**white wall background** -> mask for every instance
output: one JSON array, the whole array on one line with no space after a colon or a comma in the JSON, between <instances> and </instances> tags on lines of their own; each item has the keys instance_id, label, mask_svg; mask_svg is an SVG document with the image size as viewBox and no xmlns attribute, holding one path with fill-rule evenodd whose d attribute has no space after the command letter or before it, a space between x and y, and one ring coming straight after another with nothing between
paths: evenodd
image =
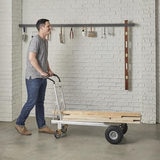
<instances>
[{"instance_id":1,"label":"white wall background","mask_svg":"<svg viewBox=\"0 0 160 160\"><path fill-rule=\"evenodd\" d=\"M160 93L159 95L160 90L159 85L160 87L160 77L159 79L160 73L160 58L159 54L160 48L160 40L159 42L160 36L160 31L159 33L160 29L159 25L160 17L160 12L159 10L160 2L158 1L157 0L155 5L156 7L156 19L155 17L156 21L156 76L157 80L156 87L157 90L156 91L157 96L155 97L157 97L156 102L157 102L157 106L156 109L157 107L156 113L157 111L157 122L160 122Z\"/></svg>"},{"instance_id":2,"label":"white wall background","mask_svg":"<svg viewBox=\"0 0 160 160\"><path fill-rule=\"evenodd\" d=\"M98 38L81 37L81 28L74 28L75 36L74 40L69 39L70 28L65 28L65 44L59 44L59 36L60 28L54 28L49 43L49 60L51 67L62 79L66 104L68 108L90 110L125 111L138 112L142 112L142 122L147 123L156 123L156 103L159 104L158 89L156 95L156 76L159 83L159 71L156 75L156 65L158 69L156 57L159 44L158 42L156 48L156 32L155 13L156 9L154 0L84 0L79 1L77 0L34 0L22 0L22 23L27 24L35 24L38 18L48 18L52 24L57 23L123 23L126 19L137 24L136 26L131 28L130 33L131 44L130 55L131 70L130 73L130 90L126 91L124 88L124 28L114 27L114 36L107 35L106 39L101 39L101 28L95 28L98 33ZM52 84L48 83L45 106L46 104L46 116L51 116L55 105ZM25 59L27 48L32 35L35 34L35 28L27 28L28 41L22 43L22 73L17 74L24 79ZM5 91L2 95L0 101L2 107L8 101L4 100L8 94L1 82L1 88ZM25 101L26 95L24 80L22 80L22 84L19 90L22 88L22 105ZM15 113L15 115L19 113L21 107L20 105L16 108L10 105ZM4 120L10 110L8 107L6 115L5 115L3 110L0 111L0 115L4 115ZM21 47L21 41L18 42L20 48L17 48L17 57L21 57L19 54L19 50ZM11 53L9 48L8 56L3 58L7 61ZM17 77L13 77L16 84L20 81ZM14 64L20 61L18 61L11 59ZM18 34L21 29L16 27ZM0 64L3 68L5 62ZM3 73L6 78L8 74ZM15 39L11 42L11 46L15 40ZM16 70L21 71L21 67ZM17 91L16 95L21 92ZM0 43L1 47L4 45ZM159 5L158 1L155 2Z\"/></svg>"},{"instance_id":3,"label":"white wall background","mask_svg":"<svg viewBox=\"0 0 160 160\"><path fill-rule=\"evenodd\" d=\"M66 1L62 0L47 1L39 0L40 1L31 4L31 0L23 1L23 23L35 23L38 18L44 17L50 19L50 23L123 23L125 19L126 19L139 25L131 29L132 48L130 55L132 69L131 70L131 88L129 92L124 89L124 28L114 28L115 36L109 36L108 34L106 39L101 39L101 28L95 28L98 33L98 38L81 37L81 28L74 28L75 34L75 39L71 40L69 38L69 32L70 28L65 28L65 35L66 39L64 44L59 44L59 28L54 28L49 45L49 58L50 64L53 69L62 79L67 107L79 109L90 109L114 111L137 111L143 113L143 121L152 123L155 122L156 103L155 72L155 15L155 2L143 0L142 1L134 0L81 0L83 1L73 0ZM54 101L52 101L52 88L49 84L46 99L46 114L49 115L52 113ZM30 38L34 29L32 28L28 28L28 33ZM25 53L28 43L25 43L23 49L23 53Z\"/></svg>"},{"instance_id":4,"label":"white wall background","mask_svg":"<svg viewBox=\"0 0 160 160\"><path fill-rule=\"evenodd\" d=\"M0 56L0 108L0 121L11 121L16 118L20 108L21 104L22 86L21 88L22 76L22 63L21 65L22 60L21 51L22 51L21 44L21 31L18 27L18 24L21 23L21 0L13 0L15 1L9 0L1 0L0 3L0 23L1 27L0 32L0 49L1 47Z\"/></svg>"}]
</instances>

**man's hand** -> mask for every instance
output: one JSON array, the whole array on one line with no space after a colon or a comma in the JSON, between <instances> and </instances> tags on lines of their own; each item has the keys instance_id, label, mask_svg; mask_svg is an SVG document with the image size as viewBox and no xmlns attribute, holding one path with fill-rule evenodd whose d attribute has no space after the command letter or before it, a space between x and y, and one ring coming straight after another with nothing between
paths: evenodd
<instances>
[{"instance_id":1,"label":"man's hand","mask_svg":"<svg viewBox=\"0 0 160 160\"><path fill-rule=\"evenodd\" d=\"M40 73L42 77L47 77L45 78L49 77L49 74L45 72L42 72Z\"/></svg>"},{"instance_id":2,"label":"man's hand","mask_svg":"<svg viewBox=\"0 0 160 160\"><path fill-rule=\"evenodd\" d=\"M50 71L49 69L48 74L50 77L54 75L53 71L51 69Z\"/></svg>"}]
</instances>

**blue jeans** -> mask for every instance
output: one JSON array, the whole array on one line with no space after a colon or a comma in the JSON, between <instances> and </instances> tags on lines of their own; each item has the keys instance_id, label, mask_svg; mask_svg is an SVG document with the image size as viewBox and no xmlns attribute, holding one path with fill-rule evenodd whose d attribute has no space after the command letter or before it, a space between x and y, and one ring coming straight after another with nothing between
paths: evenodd
<instances>
[{"instance_id":1,"label":"blue jeans","mask_svg":"<svg viewBox=\"0 0 160 160\"><path fill-rule=\"evenodd\" d=\"M45 126L46 124L44 116L44 103L46 88L47 84L47 80L42 78L31 79L30 77L30 79L26 79L26 85L28 97L26 102L23 107L19 116L17 119L16 124L24 126L25 124L25 122L34 106L35 106L36 121L37 121L38 128L41 128Z\"/></svg>"}]
</instances>

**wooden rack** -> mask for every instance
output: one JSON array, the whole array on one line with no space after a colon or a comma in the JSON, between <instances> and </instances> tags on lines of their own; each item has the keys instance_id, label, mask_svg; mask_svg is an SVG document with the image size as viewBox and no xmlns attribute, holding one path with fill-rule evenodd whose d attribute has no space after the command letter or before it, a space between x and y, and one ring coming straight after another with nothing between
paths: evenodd
<instances>
[{"instance_id":1,"label":"wooden rack","mask_svg":"<svg viewBox=\"0 0 160 160\"><path fill-rule=\"evenodd\" d=\"M128 34L129 35L128 31L128 27L132 27L137 25L134 23L128 23L128 20L125 20L124 23L101 23L97 24L93 23L85 24L51 24L52 27L124 27L124 58L125 56L124 60L125 64L124 62L125 70L124 68L125 76L125 90L129 90L129 61L128 56L129 48L128 44L129 44ZM37 25L33 24L19 24L19 27L23 28L25 30L26 27L34 27Z\"/></svg>"}]
</instances>

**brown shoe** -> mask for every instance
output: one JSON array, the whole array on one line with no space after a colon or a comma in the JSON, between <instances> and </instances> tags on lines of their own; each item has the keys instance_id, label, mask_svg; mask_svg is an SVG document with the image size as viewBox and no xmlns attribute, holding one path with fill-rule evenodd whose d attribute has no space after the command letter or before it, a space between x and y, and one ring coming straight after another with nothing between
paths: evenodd
<instances>
[{"instance_id":1,"label":"brown shoe","mask_svg":"<svg viewBox=\"0 0 160 160\"><path fill-rule=\"evenodd\" d=\"M40 134L41 133L54 134L54 131L52 130L47 126L44 127L39 129Z\"/></svg>"},{"instance_id":2,"label":"brown shoe","mask_svg":"<svg viewBox=\"0 0 160 160\"><path fill-rule=\"evenodd\" d=\"M15 127L18 132L22 135L31 135L33 134L29 131L27 129L25 126L16 125Z\"/></svg>"}]
</instances>

